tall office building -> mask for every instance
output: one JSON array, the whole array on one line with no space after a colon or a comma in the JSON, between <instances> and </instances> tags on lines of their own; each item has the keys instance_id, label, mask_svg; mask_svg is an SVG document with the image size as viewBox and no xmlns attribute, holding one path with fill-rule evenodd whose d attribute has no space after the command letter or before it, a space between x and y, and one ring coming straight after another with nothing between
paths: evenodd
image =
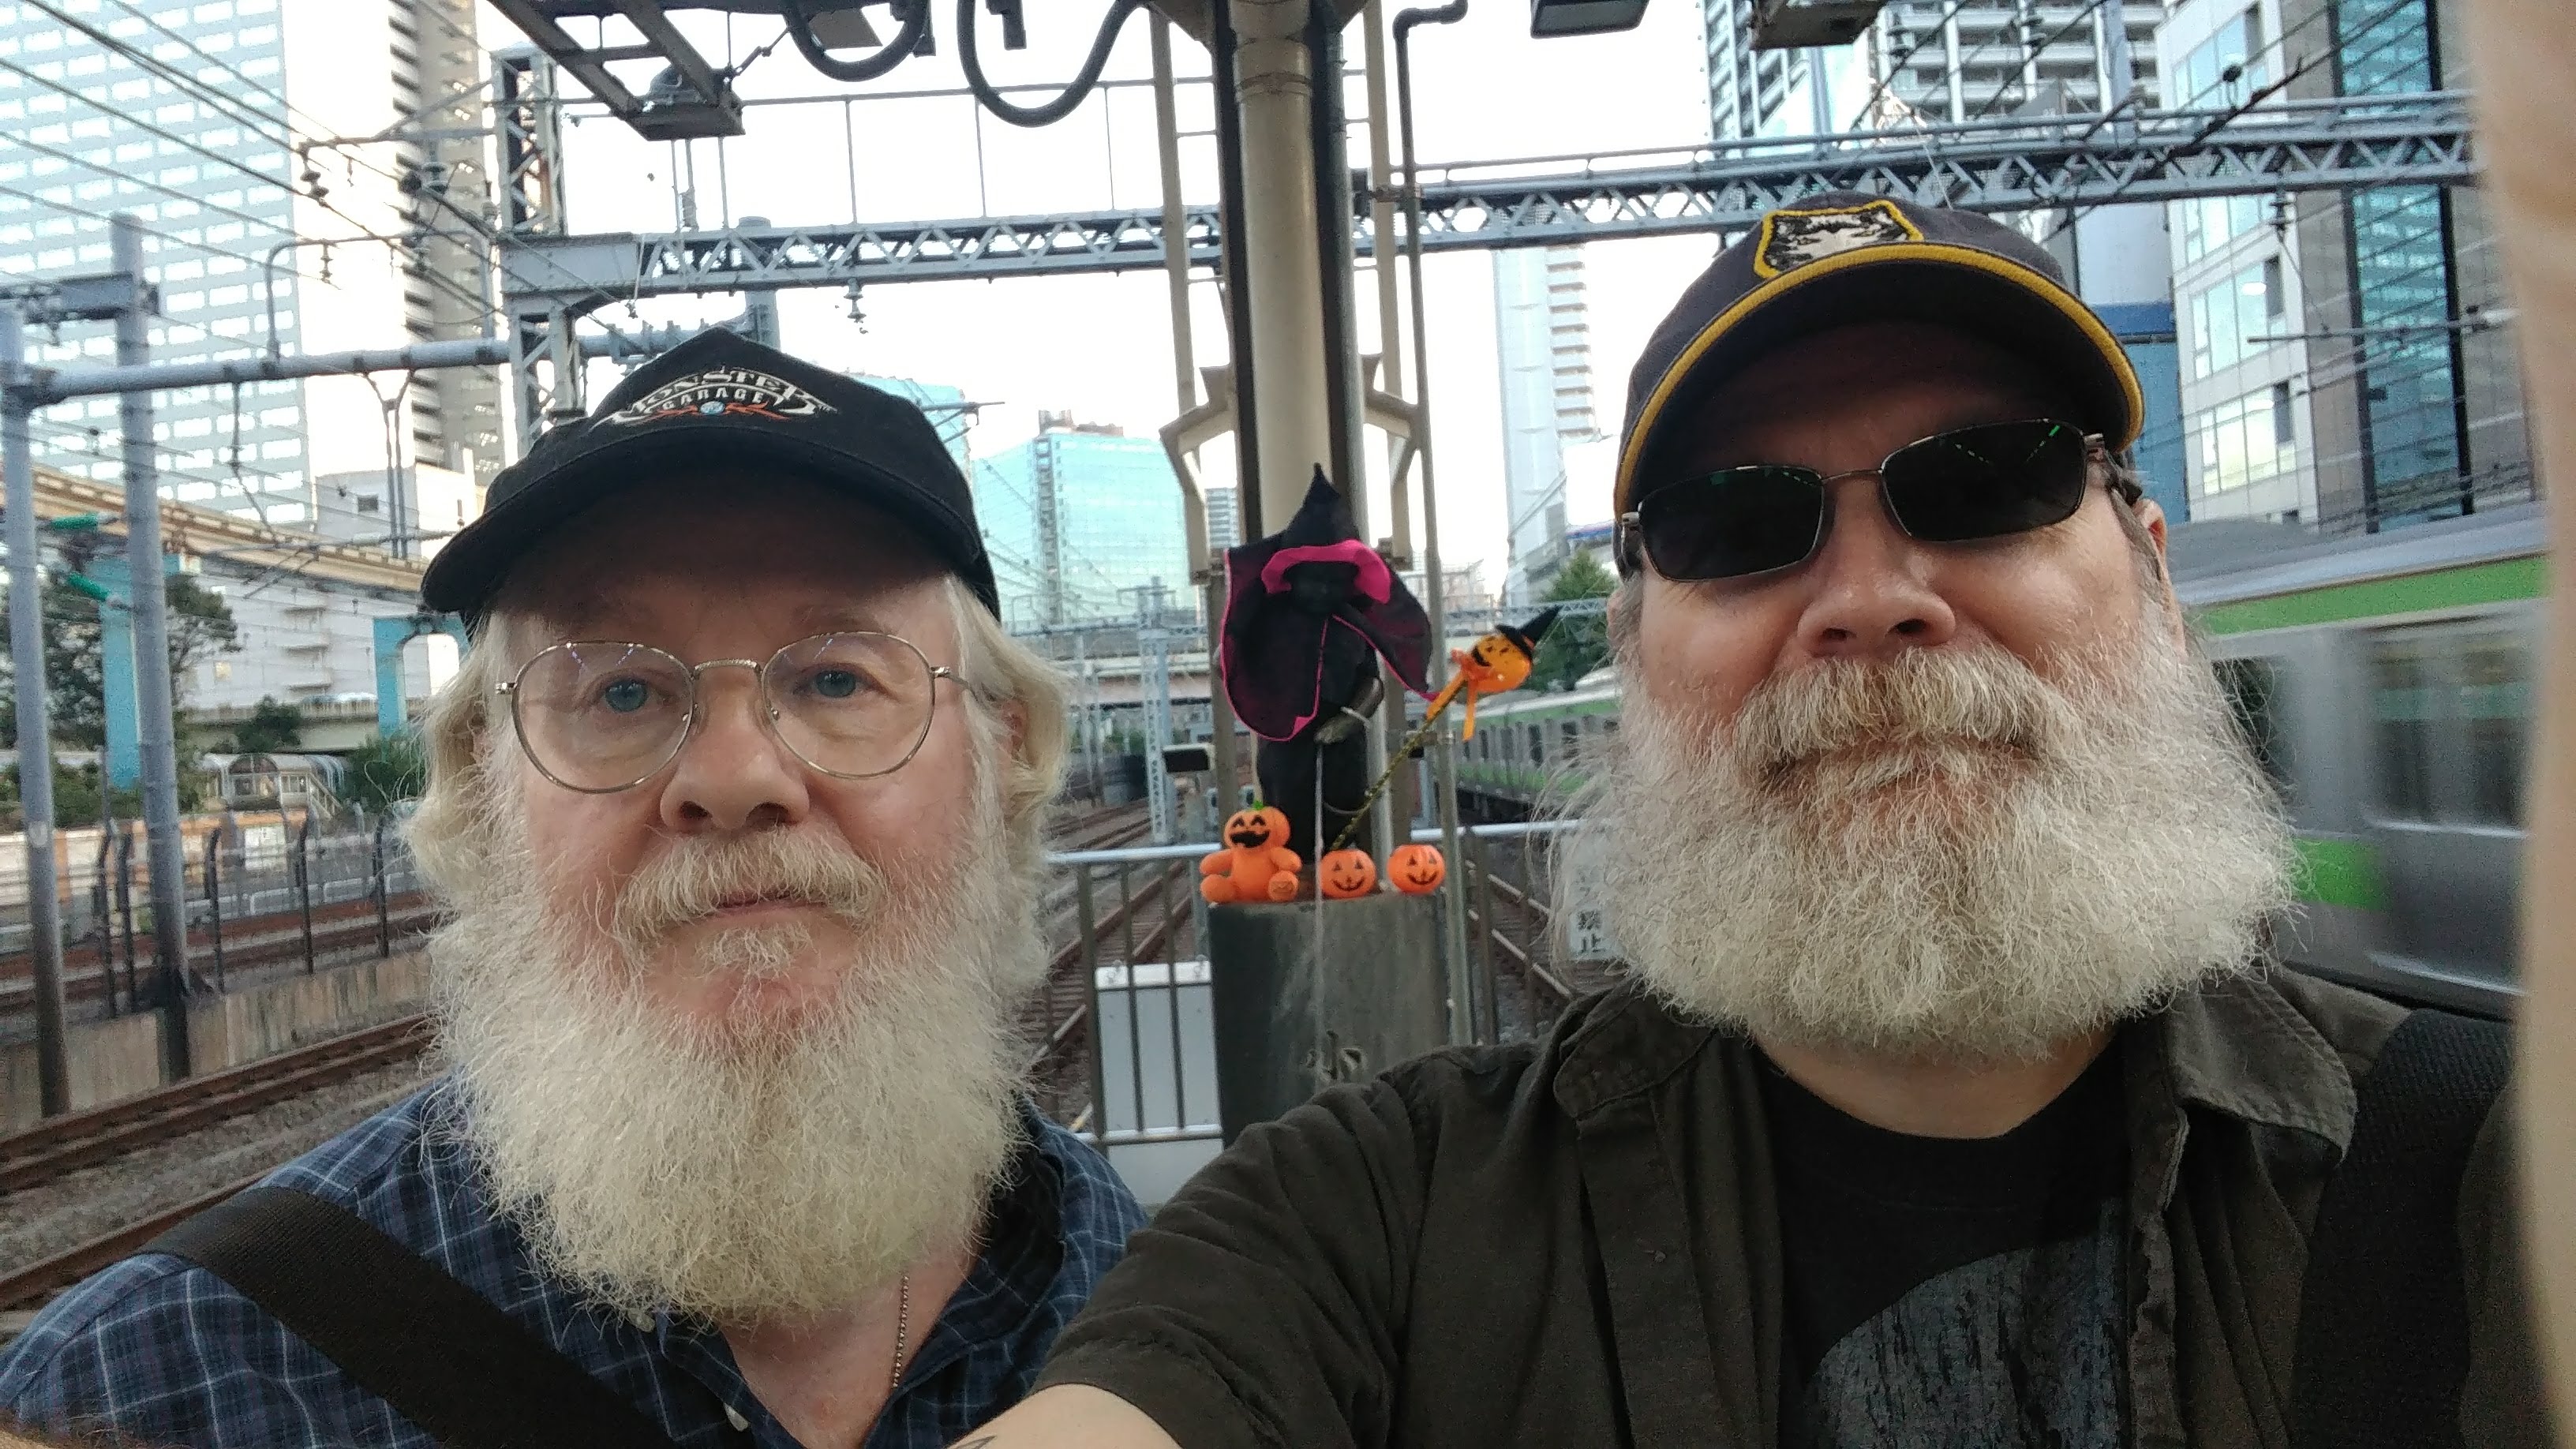
<instances>
[{"instance_id":1,"label":"tall office building","mask_svg":"<svg viewBox=\"0 0 2576 1449\"><path fill-rule=\"evenodd\" d=\"M1124 437L1115 426L1076 423L1068 413L1041 413L1039 436L996 457L978 462L972 475L976 508L994 565L1006 625L1014 628L1136 618L1140 604L1159 587L1165 610L1195 611L1180 491L1158 440Z\"/></svg>"},{"instance_id":2,"label":"tall office building","mask_svg":"<svg viewBox=\"0 0 2576 1449\"><path fill-rule=\"evenodd\" d=\"M1493 264L1510 573L1506 587L1515 602L1525 593L1529 572L1554 558L1566 530L1565 448L1597 435L1592 403L1590 348L1581 252L1573 247L1495 250Z\"/></svg>"},{"instance_id":3,"label":"tall office building","mask_svg":"<svg viewBox=\"0 0 2576 1449\"><path fill-rule=\"evenodd\" d=\"M2318 509L2318 475L2308 388L2312 355L2303 328L2309 289L2301 267L2294 210L2286 200L2247 196L2173 203L2168 227L2180 360L2183 467L2189 519L2315 519ZM2278 0L2186 0L2173 11L2161 36L2164 105L2177 109L2241 104L2280 72L2279 52L2265 38L2280 36Z\"/></svg>"},{"instance_id":4,"label":"tall office building","mask_svg":"<svg viewBox=\"0 0 2576 1449\"><path fill-rule=\"evenodd\" d=\"M2154 85L2155 35L2167 9L2163 0L1956 0L1894 0L1859 39L1845 47L1763 51L1751 45L1754 0L1702 0L1712 135L1721 138L1881 129L2005 115L2061 92L2065 110L2097 111L2124 58L2138 85Z\"/></svg>"},{"instance_id":5,"label":"tall office building","mask_svg":"<svg viewBox=\"0 0 2576 1449\"><path fill-rule=\"evenodd\" d=\"M1217 554L1244 541L1240 536L1240 510L1238 489L1233 485L1209 486L1204 493L1208 542L1212 554Z\"/></svg>"},{"instance_id":6,"label":"tall office building","mask_svg":"<svg viewBox=\"0 0 2576 1449\"><path fill-rule=\"evenodd\" d=\"M2527 499L2535 487L2520 370L2495 238L2483 194L2474 186L2389 186L2295 196L2295 263L2309 360L2307 401L2314 432L2317 513L2329 529L2375 529L2472 512L2487 503ZM2263 0L2260 10L2292 44L2271 52L2321 56L2291 80L2289 96L2372 95L2467 87L2457 6L2410 0Z\"/></svg>"},{"instance_id":7,"label":"tall office building","mask_svg":"<svg viewBox=\"0 0 2576 1449\"><path fill-rule=\"evenodd\" d=\"M484 77L471 0L0 0L0 279L7 283L108 270L107 215L128 212L143 224L146 273L161 288L163 315L151 328L153 362L202 360L269 344L293 354L480 335L491 285L461 212L479 219L488 205L478 88ZM443 467L482 482L502 463L498 372L464 368L400 379L328 378L156 393L161 479L172 496L285 526L316 527L342 502L315 483L320 475ZM68 474L118 479L116 398L96 398L45 409L36 424L40 460ZM62 366L100 365L113 355L109 325L92 322L34 334L31 361ZM409 547L436 524L396 491L376 535Z\"/></svg>"}]
</instances>

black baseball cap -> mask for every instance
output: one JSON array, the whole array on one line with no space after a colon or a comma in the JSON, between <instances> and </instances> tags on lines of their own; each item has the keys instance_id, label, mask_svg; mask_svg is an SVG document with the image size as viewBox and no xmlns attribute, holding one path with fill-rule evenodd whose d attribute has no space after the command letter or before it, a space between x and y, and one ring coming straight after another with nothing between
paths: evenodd
<instances>
[{"instance_id":1,"label":"black baseball cap","mask_svg":"<svg viewBox=\"0 0 2576 1449\"><path fill-rule=\"evenodd\" d=\"M1783 344L1841 325L1875 321L1922 321L1959 329L2030 362L2039 374L2065 389L2081 416L2069 419L2102 436L2115 454L2134 443L2143 425L2143 396L2127 355L2107 326L2068 286L2054 257L2019 231L1981 215L1855 192L1826 192L1765 214L1751 232L1718 255L1658 326L1632 372L1614 493L1616 513L1625 514L1645 492L1673 480L1656 474L1655 462L1677 419L1687 418L1720 384Z\"/></svg>"},{"instance_id":2,"label":"black baseball cap","mask_svg":"<svg viewBox=\"0 0 2576 1449\"><path fill-rule=\"evenodd\" d=\"M812 481L884 510L904 523L998 615L997 588L975 517L970 487L934 426L908 401L720 328L708 328L632 373L587 416L544 433L525 458L495 475L482 515L452 537L427 565L421 593L428 608L478 619L516 561L574 513L634 486L709 467L774 473Z\"/></svg>"}]
</instances>

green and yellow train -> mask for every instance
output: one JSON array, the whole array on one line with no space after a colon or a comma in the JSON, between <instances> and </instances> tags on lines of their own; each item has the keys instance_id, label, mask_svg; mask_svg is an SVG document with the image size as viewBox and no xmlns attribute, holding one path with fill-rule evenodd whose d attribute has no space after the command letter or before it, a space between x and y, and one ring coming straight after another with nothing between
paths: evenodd
<instances>
[{"instance_id":1,"label":"green and yellow train","mask_svg":"<svg viewBox=\"0 0 2576 1449\"><path fill-rule=\"evenodd\" d=\"M2405 999L2503 1016L2511 1011L2537 628L2546 585L2543 525L2537 505L2519 505L2377 535L2322 541L2254 526L2183 529L2175 544L2175 582L2262 762L2280 788L2297 832L2302 903L2282 942L2284 956L2302 967ZM1489 814L1513 815L1565 792L1618 729L1619 687L1605 673L1572 692L1509 698L1486 707L1458 765L1462 799Z\"/></svg>"}]
</instances>

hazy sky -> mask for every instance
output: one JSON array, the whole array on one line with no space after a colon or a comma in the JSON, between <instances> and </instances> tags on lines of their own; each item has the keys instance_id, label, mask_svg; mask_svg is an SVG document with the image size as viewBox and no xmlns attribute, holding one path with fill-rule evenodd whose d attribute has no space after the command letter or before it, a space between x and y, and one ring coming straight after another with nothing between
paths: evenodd
<instances>
[{"instance_id":1,"label":"hazy sky","mask_svg":"<svg viewBox=\"0 0 2576 1449\"><path fill-rule=\"evenodd\" d=\"M851 220L893 222L1158 204L1151 89L1103 89L1057 126L1025 131L984 115L965 96L899 96L960 88L950 4L934 0L939 51L862 88L826 80L783 43L737 82L745 97L827 97L816 104L752 106L745 137L697 143L693 157L596 114L568 130L567 196L574 231L670 230L679 223L673 180L694 174L697 224L758 215L782 225ZM1038 410L1065 410L1149 436L1176 411L1166 283L1159 270L1107 276L881 285L864 296L865 330L851 323L837 289L781 293L787 347L834 367L956 385L987 406L971 438L978 455L993 456L1030 436ZM1415 31L1416 128L1425 164L1698 144L1707 131L1699 20L1692 0L1655 0L1638 30L1614 36L1536 41L1527 36L1527 0L1483 0L1462 24ZM1500 584L1504 558L1499 401L1488 252L1428 257L1426 291L1445 559L1485 561L1488 587ZM1711 254L1713 237L1603 243L1586 249L1597 420L1615 434L1629 361L1670 300ZM997 24L981 31L987 71L997 83L1058 82L1072 74L1106 7L1104 0L1030 0L1030 49L1004 52ZM1208 87L1183 86L1185 192L1212 201L1217 189ZM773 40L776 21L679 13L683 26L719 64ZM1568 515L1576 523L1607 517L1606 448L1579 449ZM737 298L716 296L643 303L638 315L653 322L714 321L738 311ZM1215 291L1203 275L1194 289L1197 361L1221 362L1227 348ZM1126 26L1107 74L1114 79L1150 76L1148 21L1140 14ZM1185 77L1207 73L1205 50L1175 32L1176 69ZM1375 305L1364 265L1360 305L1365 351L1375 351ZM486 7L485 43L501 44L514 32ZM1349 114L1365 116L1365 87L1350 80ZM1206 460L1222 482L1231 468L1222 448ZM1356 23L1347 38L1352 70L1363 57ZM1365 163L1366 134L1355 124L1351 154ZM873 97L845 109L839 96Z\"/></svg>"}]
</instances>

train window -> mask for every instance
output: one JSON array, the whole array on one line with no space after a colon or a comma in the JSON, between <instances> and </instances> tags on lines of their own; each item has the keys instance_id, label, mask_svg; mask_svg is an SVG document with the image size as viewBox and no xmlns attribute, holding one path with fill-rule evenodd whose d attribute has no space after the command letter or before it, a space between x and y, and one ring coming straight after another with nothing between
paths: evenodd
<instances>
[{"instance_id":1,"label":"train window","mask_svg":"<svg viewBox=\"0 0 2576 1449\"><path fill-rule=\"evenodd\" d=\"M2468 775L2461 805L2469 821L2519 827L2523 818L2524 767L2530 711L2527 663L2520 640L2505 634L2482 634L2462 640L2451 655L2457 678L2455 700L2466 746L2460 759Z\"/></svg>"},{"instance_id":2,"label":"train window","mask_svg":"<svg viewBox=\"0 0 2576 1449\"><path fill-rule=\"evenodd\" d=\"M2372 733L2380 804L2392 817L2427 821L2435 815L2432 767L2440 701L2436 660L2423 635L2383 635L2372 640L2370 667Z\"/></svg>"},{"instance_id":3,"label":"train window","mask_svg":"<svg viewBox=\"0 0 2576 1449\"><path fill-rule=\"evenodd\" d=\"M1527 738L1529 763L1534 766L1544 766L1546 760L1544 730L1539 725L1533 723L1522 728Z\"/></svg>"},{"instance_id":4,"label":"train window","mask_svg":"<svg viewBox=\"0 0 2576 1449\"><path fill-rule=\"evenodd\" d=\"M2277 658L2226 658L2215 662L2217 675L2237 724L2265 774L2285 796L2291 787L2289 741L2283 718L2286 702L2283 691L2283 669Z\"/></svg>"},{"instance_id":5,"label":"train window","mask_svg":"<svg viewBox=\"0 0 2576 1449\"><path fill-rule=\"evenodd\" d=\"M1560 727L1563 760L1570 765L1578 760L1580 752L1581 725L1577 720L1568 719L1561 722Z\"/></svg>"}]
</instances>

